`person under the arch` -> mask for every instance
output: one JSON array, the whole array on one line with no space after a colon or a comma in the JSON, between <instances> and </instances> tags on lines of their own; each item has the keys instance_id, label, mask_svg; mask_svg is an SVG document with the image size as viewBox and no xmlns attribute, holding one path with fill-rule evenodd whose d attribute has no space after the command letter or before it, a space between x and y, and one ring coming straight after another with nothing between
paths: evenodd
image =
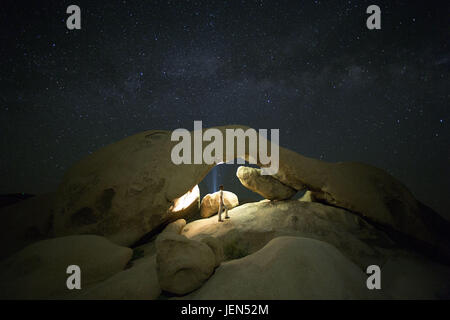
<instances>
[{"instance_id":1,"label":"person under the arch","mask_svg":"<svg viewBox=\"0 0 450 320\"><path fill-rule=\"evenodd\" d=\"M219 193L220 191L219 198L219 205L218 216L218 220L219 222L223 222L222 217L221 219L222 210L225 210L225 219L229 219L230 218L228 215L228 207L225 205L223 195L223 189L224 189L223 185L220 185L219 188Z\"/></svg>"}]
</instances>

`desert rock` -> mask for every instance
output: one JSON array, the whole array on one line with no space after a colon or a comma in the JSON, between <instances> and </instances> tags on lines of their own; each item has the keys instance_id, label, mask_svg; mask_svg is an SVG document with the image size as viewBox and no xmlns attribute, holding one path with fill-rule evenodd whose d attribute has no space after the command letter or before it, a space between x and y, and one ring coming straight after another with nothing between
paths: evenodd
<instances>
[{"instance_id":1,"label":"desert rock","mask_svg":"<svg viewBox=\"0 0 450 320\"><path fill-rule=\"evenodd\" d=\"M140 133L129 137L105 147L81 160L67 171L58 189L55 208L54 223L56 235L90 233L102 235L119 244L130 245L149 232L185 216L185 211L172 211L177 200L195 187L206 175L214 165L200 164L190 164L176 165L171 161L171 149L177 143L170 140L170 132L154 130ZM317 201L344 208L363 216L374 223L379 224L434 246L445 243L443 251L449 251L450 243L447 234L437 234L429 222L433 217L421 213L420 205L408 189L400 182L383 170L367 164L352 162L331 163L306 157L293 151L279 147L279 171L272 176L284 185L296 190L308 189L312 191ZM248 146L241 155L235 145L234 156L250 161ZM223 133L225 146L225 129L250 129L244 126L225 126L216 128ZM266 143L265 139L260 137L259 143ZM263 166L256 158L256 165ZM187 198L196 200L195 196ZM225 162L234 159L224 159Z\"/></svg>"},{"instance_id":2,"label":"desert rock","mask_svg":"<svg viewBox=\"0 0 450 320\"><path fill-rule=\"evenodd\" d=\"M154 300L160 295L161 291L156 272L156 256L154 255L149 257L145 257L134 262L130 268L120 272L105 280L85 290L82 290L80 294L75 296L76 299L91 300Z\"/></svg>"},{"instance_id":3,"label":"desert rock","mask_svg":"<svg viewBox=\"0 0 450 320\"><path fill-rule=\"evenodd\" d=\"M34 242L46 239L53 236L54 213L53 204L55 194L50 193L48 194L42 194L0 209L0 215L1 219L0 228L0 260Z\"/></svg>"},{"instance_id":4,"label":"desert rock","mask_svg":"<svg viewBox=\"0 0 450 320\"><path fill-rule=\"evenodd\" d=\"M199 207L199 196L197 183L208 170L208 166L184 165L175 165L171 160L171 150L175 143L170 140L170 132L154 130L134 135L102 148L78 162L67 171L57 191L57 200L55 206L55 235L90 233L102 235L121 245L131 245L149 232L178 219L194 213ZM188 195L181 201L176 201L184 195Z\"/></svg>"},{"instance_id":5,"label":"desert rock","mask_svg":"<svg viewBox=\"0 0 450 320\"><path fill-rule=\"evenodd\" d=\"M170 232L163 233L156 239L156 253L157 273L160 285L162 290L179 295L188 293L200 287L212 274L216 265L216 255L208 245L202 242L188 239L184 236Z\"/></svg>"},{"instance_id":6,"label":"desert rock","mask_svg":"<svg viewBox=\"0 0 450 320\"><path fill-rule=\"evenodd\" d=\"M272 240L260 250L243 258L226 262L221 265L210 279L199 289L191 294L184 297L186 299L219 299L223 300L244 299L363 299L369 298L369 291L366 287L366 275L355 265L347 259L334 247L326 243L312 239L296 237L279 237Z\"/></svg>"},{"instance_id":7,"label":"desert rock","mask_svg":"<svg viewBox=\"0 0 450 320\"><path fill-rule=\"evenodd\" d=\"M298 191L283 184L278 180L269 175L261 175L261 169L252 168L250 167L240 166L238 169L236 174L242 184L247 188L261 195L266 199L273 200L284 200L289 199Z\"/></svg>"},{"instance_id":8,"label":"desert rock","mask_svg":"<svg viewBox=\"0 0 450 320\"><path fill-rule=\"evenodd\" d=\"M200 241L208 245L213 252L215 256L215 266L219 266L221 262L225 259L222 243L221 241L214 237L211 237L207 236L205 237L200 237L199 241Z\"/></svg>"},{"instance_id":9,"label":"desert rock","mask_svg":"<svg viewBox=\"0 0 450 320\"><path fill-rule=\"evenodd\" d=\"M2 261L0 265L0 297L10 299L36 299L59 298L70 293L66 285L66 281L69 276L66 272L68 265L76 265L80 267L82 274L82 288L103 280L123 270L133 254L131 249L115 245L105 238L93 235L76 235L39 241L26 247L13 255Z\"/></svg>"},{"instance_id":10,"label":"desert rock","mask_svg":"<svg viewBox=\"0 0 450 320\"><path fill-rule=\"evenodd\" d=\"M213 237L219 239L222 244L226 260L242 257L255 252L260 249L275 237L284 236L297 236L317 239L331 244L340 250L343 254L362 268L375 262L382 264L391 251L388 249L394 247L394 243L382 232L377 230L358 216L345 210L318 203L292 200L273 202L265 200L255 203L248 203L235 208L230 213L232 218L222 223L218 223L215 217L197 220L187 224L180 233L191 239L200 239L204 237Z\"/></svg>"},{"instance_id":11,"label":"desert rock","mask_svg":"<svg viewBox=\"0 0 450 320\"><path fill-rule=\"evenodd\" d=\"M314 194L309 190L307 190L299 200L299 201L310 202L314 202L315 200Z\"/></svg>"},{"instance_id":12,"label":"desert rock","mask_svg":"<svg viewBox=\"0 0 450 320\"><path fill-rule=\"evenodd\" d=\"M179 219L167 225L163 231L161 232L166 233L172 233L179 234L183 228L186 224L186 220L184 219Z\"/></svg>"},{"instance_id":13,"label":"desert rock","mask_svg":"<svg viewBox=\"0 0 450 320\"><path fill-rule=\"evenodd\" d=\"M201 202L200 211L201 217L205 218L209 217L217 213L219 208L219 203L220 191L214 193L205 195ZM231 209L239 205L239 203L237 195L229 191L223 191L223 195L224 203L229 209Z\"/></svg>"}]
</instances>

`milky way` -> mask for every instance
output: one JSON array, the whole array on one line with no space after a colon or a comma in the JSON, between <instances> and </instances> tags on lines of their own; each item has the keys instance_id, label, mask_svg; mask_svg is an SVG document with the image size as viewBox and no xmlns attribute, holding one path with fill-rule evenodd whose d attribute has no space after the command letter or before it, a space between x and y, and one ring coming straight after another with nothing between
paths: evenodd
<instances>
[{"instance_id":1,"label":"milky way","mask_svg":"<svg viewBox=\"0 0 450 320\"><path fill-rule=\"evenodd\" d=\"M1 64L0 69L1 193L19 192L40 193L54 190L66 169L79 159L103 146L140 131L154 129L193 128L193 120L202 120L204 127L228 124L242 124L257 128L280 128L280 145L305 155L329 161L362 161L385 169L408 186L417 198L445 215L450 204L449 145L449 70L450 62L448 12L448 2L376 1L382 12L382 29L370 31L366 27L366 8L374 1L295 1L287 2L265 1L103 1L76 1L82 13L82 30L67 30L66 25L68 1L56 1L28 4L8 1L3 3L0 15ZM235 179L234 173L224 174L223 181Z\"/></svg>"}]
</instances>

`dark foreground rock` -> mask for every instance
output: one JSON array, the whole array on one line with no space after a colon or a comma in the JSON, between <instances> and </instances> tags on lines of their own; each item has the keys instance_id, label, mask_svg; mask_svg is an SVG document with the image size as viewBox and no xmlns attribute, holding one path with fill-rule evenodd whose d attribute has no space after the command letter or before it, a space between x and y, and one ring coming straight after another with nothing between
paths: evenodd
<instances>
[{"instance_id":1,"label":"dark foreground rock","mask_svg":"<svg viewBox=\"0 0 450 320\"><path fill-rule=\"evenodd\" d=\"M28 246L0 263L0 299L44 299L61 298L71 293L67 287L66 282L69 276L66 272L68 266L75 265L81 269L82 285L84 287L106 279L124 269L133 254L131 249L115 245L105 238L93 235L76 235L40 241Z\"/></svg>"}]
</instances>

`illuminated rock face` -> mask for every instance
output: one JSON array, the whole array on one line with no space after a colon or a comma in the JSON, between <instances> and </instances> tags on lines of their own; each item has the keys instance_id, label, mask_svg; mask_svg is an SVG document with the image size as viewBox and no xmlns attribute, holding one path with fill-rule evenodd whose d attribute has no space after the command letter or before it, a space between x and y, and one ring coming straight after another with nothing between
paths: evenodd
<instances>
[{"instance_id":1,"label":"illuminated rock face","mask_svg":"<svg viewBox=\"0 0 450 320\"><path fill-rule=\"evenodd\" d=\"M214 193L205 195L202 200L200 207L200 213L203 218L206 218L218 213L220 196L220 191ZM225 205L230 209L231 209L239 205L239 203L237 195L231 192L227 191L223 191L223 196Z\"/></svg>"},{"instance_id":2,"label":"illuminated rock face","mask_svg":"<svg viewBox=\"0 0 450 320\"><path fill-rule=\"evenodd\" d=\"M169 208L169 212L175 217L188 217L194 215L199 210L200 204L200 192L197 184L196 186L180 197L173 201L173 205ZM174 218L170 219L173 220Z\"/></svg>"},{"instance_id":3,"label":"illuminated rock face","mask_svg":"<svg viewBox=\"0 0 450 320\"><path fill-rule=\"evenodd\" d=\"M273 200L284 200L289 199L298 191L283 184L278 180L268 175L261 175L261 169L252 168L250 167L240 166L238 169L236 174L242 184L247 188L261 195L266 199Z\"/></svg>"},{"instance_id":4,"label":"illuminated rock face","mask_svg":"<svg viewBox=\"0 0 450 320\"><path fill-rule=\"evenodd\" d=\"M385 261L384 257L379 254L383 248L393 247L393 242L382 232L378 230L358 216L342 209L318 203L293 200L271 202L266 199L259 202L243 204L230 211L231 219L218 223L216 217L196 220L189 223L182 229L181 234L190 239L202 239L206 237L215 237L222 243L226 260L235 259L256 252L271 240L280 236L286 236L309 237L332 244L353 262L362 268L375 262L381 266Z\"/></svg>"},{"instance_id":5,"label":"illuminated rock face","mask_svg":"<svg viewBox=\"0 0 450 320\"><path fill-rule=\"evenodd\" d=\"M316 201L314 195L314 193L309 190L305 192L303 196L299 199L300 201L309 202L314 202Z\"/></svg>"}]
</instances>

